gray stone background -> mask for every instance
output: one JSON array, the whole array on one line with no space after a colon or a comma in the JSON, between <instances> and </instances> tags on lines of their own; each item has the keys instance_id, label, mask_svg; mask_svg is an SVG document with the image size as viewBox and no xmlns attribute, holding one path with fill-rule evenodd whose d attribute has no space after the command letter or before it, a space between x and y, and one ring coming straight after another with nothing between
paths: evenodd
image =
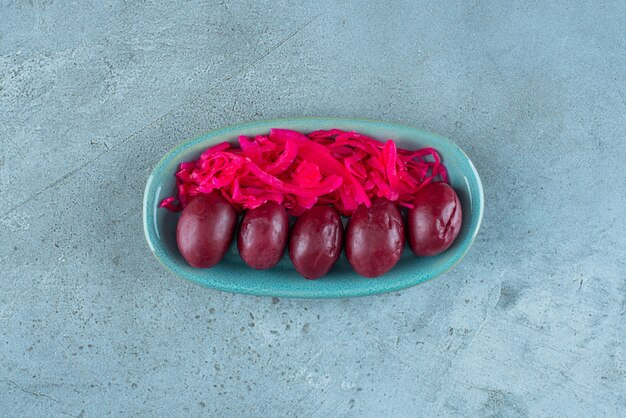
<instances>
[{"instance_id":1,"label":"gray stone background","mask_svg":"<svg viewBox=\"0 0 626 418\"><path fill-rule=\"evenodd\" d=\"M429 2L289 1L258 2L2 1L0 12L0 416L368 416L626 416L626 229L624 220L626 188L626 5L625 1ZM437 132L454 139L474 160L485 185L486 207L483 227L467 258L446 276L398 293L344 300L292 300L228 294L198 287L167 273L150 253L141 226L142 191L152 167L166 151L187 138L227 124L265 118L309 115L366 117L401 122Z\"/></svg>"}]
</instances>

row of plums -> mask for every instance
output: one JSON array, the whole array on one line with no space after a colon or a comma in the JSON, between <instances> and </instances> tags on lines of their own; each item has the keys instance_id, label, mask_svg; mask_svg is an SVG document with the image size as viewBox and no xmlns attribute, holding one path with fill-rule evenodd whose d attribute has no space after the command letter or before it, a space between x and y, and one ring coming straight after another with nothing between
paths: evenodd
<instances>
[{"instance_id":1,"label":"row of plums","mask_svg":"<svg viewBox=\"0 0 626 418\"><path fill-rule=\"evenodd\" d=\"M407 240L412 251L418 256L430 256L438 254L448 249L460 231L462 216L461 206L456 191L446 183L436 181L421 189L415 197L415 209L408 209L406 227L401 213L396 204L384 198L375 198L369 208L363 205L357 208L348 222L345 235L340 216L332 206L316 205L299 216L290 231L288 215L280 204L270 201L255 209L247 210L243 215L237 236L237 245L240 256L247 265L258 270L271 268L279 262L288 243L290 259L297 271L307 279L314 279L324 276L338 259L344 246L349 263L358 274L367 277L377 277L391 270L399 260ZM215 189L211 194L198 196L186 206L179 219L177 227L177 247L189 265L199 268L208 268L217 264L227 252L234 235L238 218L235 208Z\"/></svg>"}]
</instances>

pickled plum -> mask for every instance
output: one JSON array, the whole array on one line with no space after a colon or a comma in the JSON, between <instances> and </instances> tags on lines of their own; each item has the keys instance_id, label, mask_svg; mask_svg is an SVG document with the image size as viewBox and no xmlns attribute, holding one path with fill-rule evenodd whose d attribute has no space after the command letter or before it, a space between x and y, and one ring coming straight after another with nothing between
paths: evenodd
<instances>
[{"instance_id":1,"label":"pickled plum","mask_svg":"<svg viewBox=\"0 0 626 418\"><path fill-rule=\"evenodd\" d=\"M189 203L182 212L177 225L177 242L179 250L189 265L199 268L209 268L218 263L224 256L232 240L237 220L237 215L233 206L223 197L219 191L215 190L209 194L197 196Z\"/></svg>"},{"instance_id":2,"label":"pickled plum","mask_svg":"<svg viewBox=\"0 0 626 418\"><path fill-rule=\"evenodd\" d=\"M271 268L279 262L283 255L287 244L289 229L289 222L286 210L276 202L269 201L255 209L248 210L243 216L239 230L237 243L240 256L248 266L258 270Z\"/></svg>"},{"instance_id":3,"label":"pickled plum","mask_svg":"<svg viewBox=\"0 0 626 418\"><path fill-rule=\"evenodd\" d=\"M462 221L462 208L458 197L454 189L446 183L438 182L429 184L418 192L413 200L414 208L408 210L407 223L407 234L409 246L416 256L431 256L439 254L449 248L460 232Z\"/></svg>"},{"instance_id":4,"label":"pickled plum","mask_svg":"<svg viewBox=\"0 0 626 418\"><path fill-rule=\"evenodd\" d=\"M346 238L346 255L353 269L360 275L371 278L377 277L391 270L399 260L404 248L405 239L403 218L396 204L384 198L376 198L369 208L363 205L356 209L348 224Z\"/></svg>"},{"instance_id":5,"label":"pickled plum","mask_svg":"<svg viewBox=\"0 0 626 418\"><path fill-rule=\"evenodd\" d=\"M338 259L342 251L343 229L341 219L336 210L329 206L319 205L305 211L297 220L291 232L289 250L290 257L295 268L301 275L308 279L316 279L325 275Z\"/></svg>"}]
</instances>

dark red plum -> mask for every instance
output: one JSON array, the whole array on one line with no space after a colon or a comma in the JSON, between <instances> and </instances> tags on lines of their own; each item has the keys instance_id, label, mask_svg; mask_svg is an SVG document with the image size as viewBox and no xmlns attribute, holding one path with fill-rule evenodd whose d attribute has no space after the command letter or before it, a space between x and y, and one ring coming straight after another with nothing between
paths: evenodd
<instances>
[{"instance_id":1,"label":"dark red plum","mask_svg":"<svg viewBox=\"0 0 626 418\"><path fill-rule=\"evenodd\" d=\"M214 266L223 258L231 243L237 221L237 215L233 206L223 197L219 191L214 191L209 194L198 196L187 205L182 212L177 225L177 242L179 250L189 265L200 268L208 268Z\"/></svg>"}]
</instances>

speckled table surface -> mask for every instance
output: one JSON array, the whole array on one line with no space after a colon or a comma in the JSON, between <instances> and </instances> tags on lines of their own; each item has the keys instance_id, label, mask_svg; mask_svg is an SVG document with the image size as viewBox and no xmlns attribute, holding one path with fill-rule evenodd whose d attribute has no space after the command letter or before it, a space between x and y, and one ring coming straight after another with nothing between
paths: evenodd
<instances>
[{"instance_id":1,"label":"speckled table surface","mask_svg":"<svg viewBox=\"0 0 626 418\"><path fill-rule=\"evenodd\" d=\"M0 13L0 409L5 416L421 416L623 416L626 412L626 225L626 79L626 2L525 2L516 6L500 2L277 2L60 2L2 2ZM354 116L401 122L438 132L455 140L471 156L483 178L487 203L483 227L466 260L443 277L398 293L344 300L294 300L227 294L198 287L166 272L148 251L141 225L142 192L148 173L164 152L188 137L228 124L255 119L311 115Z\"/></svg>"}]
</instances>

